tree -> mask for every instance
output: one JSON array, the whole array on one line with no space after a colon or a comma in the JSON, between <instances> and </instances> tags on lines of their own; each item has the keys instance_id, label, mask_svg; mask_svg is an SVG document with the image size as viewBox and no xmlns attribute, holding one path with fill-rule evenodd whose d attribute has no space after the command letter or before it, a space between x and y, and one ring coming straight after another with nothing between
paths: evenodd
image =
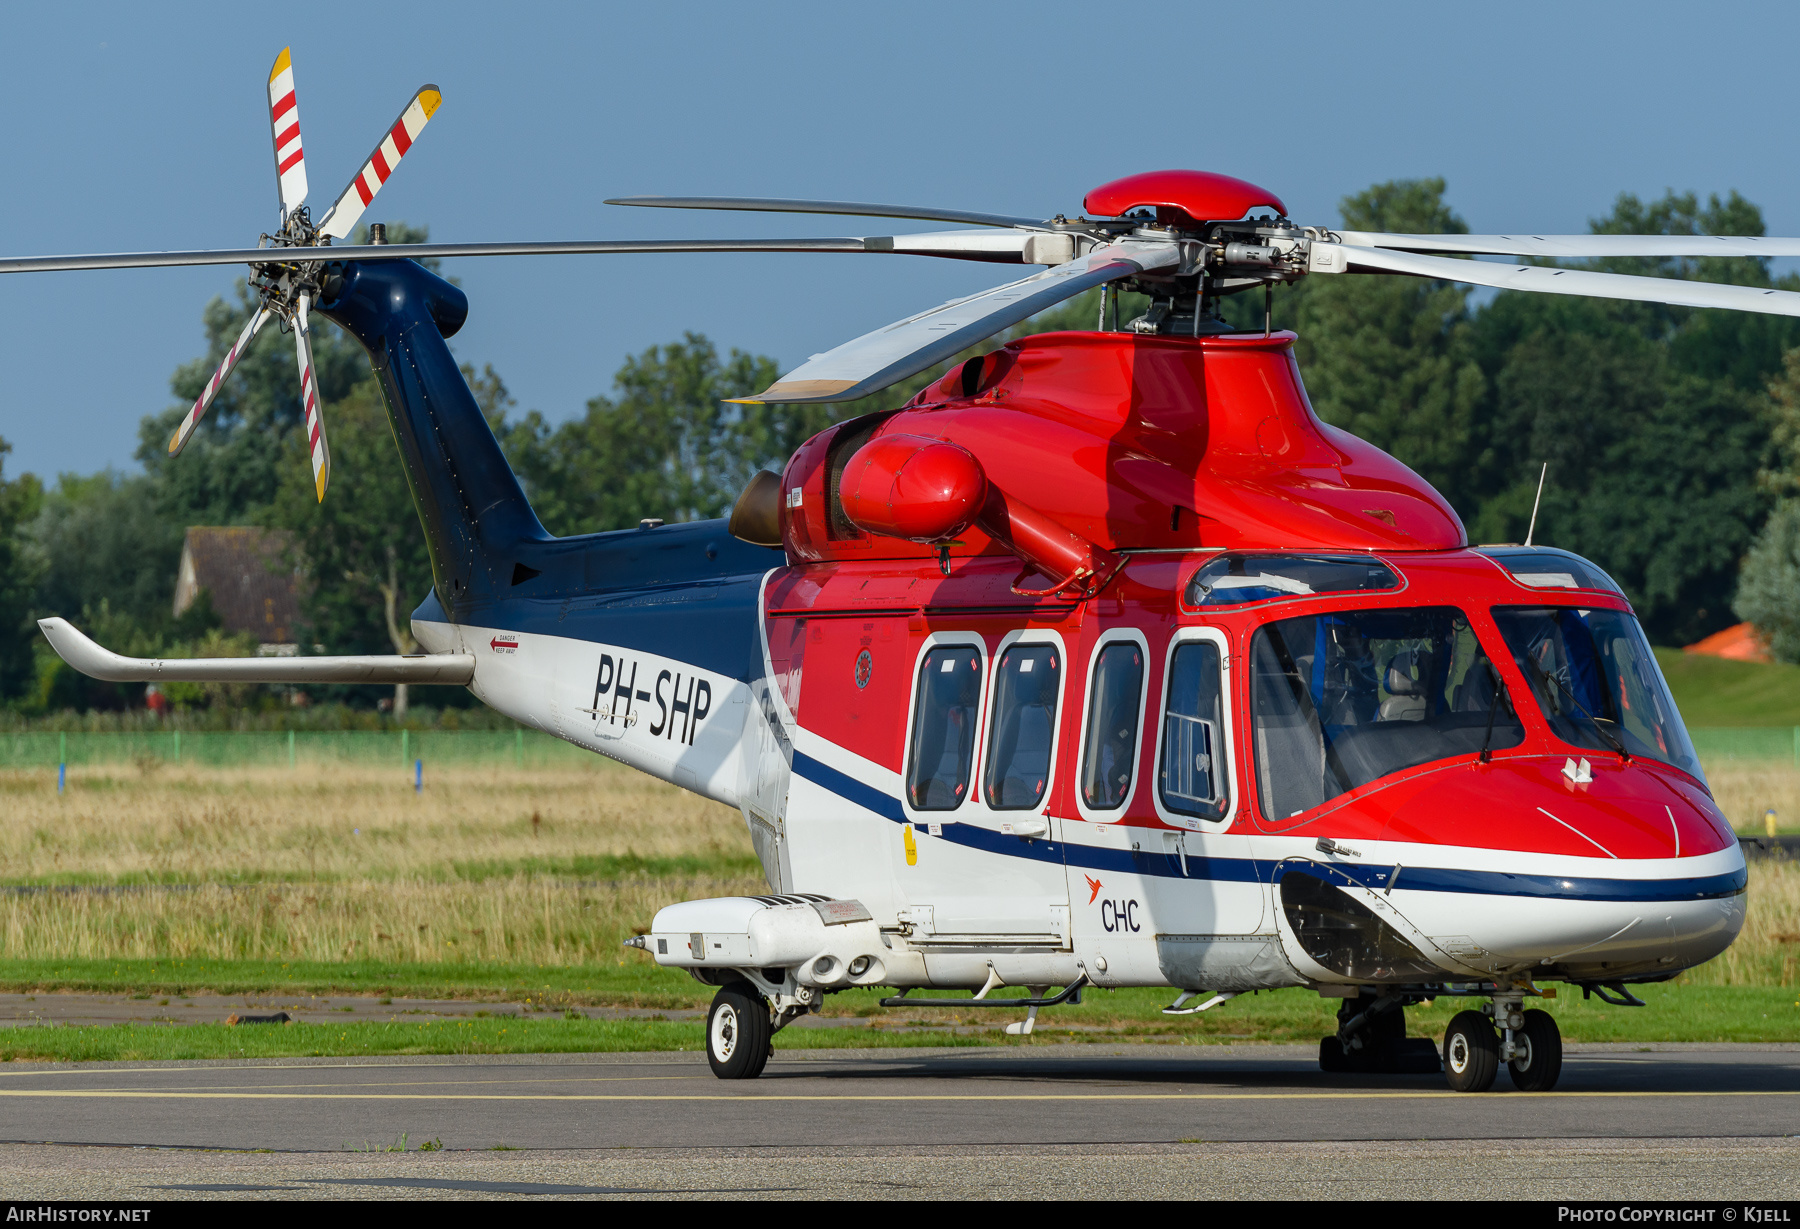
<instances>
[{"instance_id":1,"label":"tree","mask_svg":"<svg viewBox=\"0 0 1800 1229\"><path fill-rule=\"evenodd\" d=\"M372 377L354 386L346 397L325 407L333 465L331 489L322 503L317 500L303 441L295 435L283 460L280 485L264 523L293 533L297 559L310 577L302 608L313 639L335 653L417 652L410 630L410 609L430 591L432 577L423 533L397 453L380 385ZM404 717L408 691L403 683L395 688L395 718Z\"/></svg>"},{"instance_id":2,"label":"tree","mask_svg":"<svg viewBox=\"0 0 1800 1229\"><path fill-rule=\"evenodd\" d=\"M1655 641L1686 644L1728 623L1738 564L1773 502L1756 478L1772 447L1765 386L1795 325L1783 318L1564 296L1503 293L1475 316L1468 340L1490 390L1480 415L1485 434L1460 500L1476 541L1518 540L1524 533L1541 463L1550 464L1536 541L1581 552L1606 568L1623 586ZM1649 204L1621 195L1610 216L1590 223L1595 233L1763 233L1760 211L1735 193L1701 207L1693 194L1670 194ZM1769 284L1762 261L1634 259L1584 263L1611 272Z\"/></svg>"},{"instance_id":3,"label":"tree","mask_svg":"<svg viewBox=\"0 0 1800 1229\"><path fill-rule=\"evenodd\" d=\"M36 513L23 532L34 561L35 584L32 603L39 615L58 615L74 619L91 618L104 607L142 627L162 629L171 622L174 586L185 526L161 515L155 480L143 475L126 476L110 469L84 477L66 473L37 500Z\"/></svg>"},{"instance_id":4,"label":"tree","mask_svg":"<svg viewBox=\"0 0 1800 1229\"><path fill-rule=\"evenodd\" d=\"M0 698L21 695L29 686L33 676L33 646L37 638L31 619L31 607L40 560L33 557L20 531L36 517L42 501L41 483L31 474L7 481L0 468ZM12 445L0 439L0 466Z\"/></svg>"},{"instance_id":5,"label":"tree","mask_svg":"<svg viewBox=\"0 0 1800 1229\"><path fill-rule=\"evenodd\" d=\"M304 423L294 339L278 320L267 324L220 390L197 431L178 459L168 456L167 443L258 305L245 280L238 280L232 300L216 297L202 312L209 352L177 368L170 387L181 403L142 420L137 457L150 477L159 515L183 526L248 524L258 522L284 480L288 454ZM348 396L352 387L371 376L368 358L360 343L320 316L312 332L314 363L321 401L327 406ZM388 223L389 243L427 242L428 227ZM366 224L352 236L351 243L366 242Z\"/></svg>"},{"instance_id":6,"label":"tree","mask_svg":"<svg viewBox=\"0 0 1800 1229\"><path fill-rule=\"evenodd\" d=\"M690 332L681 341L653 347L627 360L615 378L613 396L592 398L584 416L552 428L534 411L502 431L509 458L547 529L561 535L631 527L647 516L672 521L717 517L728 511L749 476L765 464L779 464L808 433L811 420L830 421L809 407L727 405L728 399L751 395L773 382L779 372L773 360L733 350L723 360L711 340Z\"/></svg>"},{"instance_id":7,"label":"tree","mask_svg":"<svg viewBox=\"0 0 1800 1229\"><path fill-rule=\"evenodd\" d=\"M1733 611L1754 625L1777 660L1800 664L1800 500L1788 499L1779 503L1757 536L1743 563Z\"/></svg>"},{"instance_id":8,"label":"tree","mask_svg":"<svg viewBox=\"0 0 1800 1229\"><path fill-rule=\"evenodd\" d=\"M1468 348L1468 288L1451 283L1406 277L1339 276L1311 278L1279 297L1283 325L1290 322L1300 336L1295 348L1312 402L1321 417L1393 454L1440 490L1466 515L1470 509L1457 495L1466 486L1478 436L1476 422L1486 383ZM1467 225L1444 203L1445 180L1436 178L1380 183L1339 203L1347 229L1416 233L1467 233ZM1235 304L1240 313L1251 307L1260 318L1261 302Z\"/></svg>"}]
</instances>

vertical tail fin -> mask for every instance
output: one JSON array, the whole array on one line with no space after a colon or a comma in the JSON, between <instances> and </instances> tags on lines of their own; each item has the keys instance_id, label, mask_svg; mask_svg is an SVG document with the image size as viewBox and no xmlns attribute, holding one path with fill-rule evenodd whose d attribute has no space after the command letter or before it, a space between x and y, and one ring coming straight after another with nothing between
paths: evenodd
<instances>
[{"instance_id":1,"label":"vertical tail fin","mask_svg":"<svg viewBox=\"0 0 1800 1229\"><path fill-rule=\"evenodd\" d=\"M463 292L411 260L395 260L331 266L316 311L344 327L367 349L382 387L411 492L428 541L436 593L451 619L503 592L512 580L513 559L520 544L550 538L534 513L446 343L467 318L467 300Z\"/></svg>"}]
</instances>

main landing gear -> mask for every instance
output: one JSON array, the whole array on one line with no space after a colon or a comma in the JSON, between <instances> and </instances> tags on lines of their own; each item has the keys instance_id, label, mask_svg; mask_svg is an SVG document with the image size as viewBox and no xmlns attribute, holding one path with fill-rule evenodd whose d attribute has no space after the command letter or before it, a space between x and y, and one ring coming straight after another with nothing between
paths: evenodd
<instances>
[{"instance_id":1,"label":"main landing gear","mask_svg":"<svg viewBox=\"0 0 1800 1229\"><path fill-rule=\"evenodd\" d=\"M760 1075L772 1053L773 1025L769 1005L759 990L746 980L724 986L717 991L709 1012L706 1031L708 1061L714 1074L721 1079L753 1079Z\"/></svg>"},{"instance_id":2,"label":"main landing gear","mask_svg":"<svg viewBox=\"0 0 1800 1229\"><path fill-rule=\"evenodd\" d=\"M1322 1071L1347 1073L1436 1074L1440 1069L1437 1047L1428 1039L1406 1038L1403 1008L1421 1001L1415 994L1366 994L1344 1000L1338 1012L1339 1032L1321 1039L1319 1064Z\"/></svg>"}]
</instances>

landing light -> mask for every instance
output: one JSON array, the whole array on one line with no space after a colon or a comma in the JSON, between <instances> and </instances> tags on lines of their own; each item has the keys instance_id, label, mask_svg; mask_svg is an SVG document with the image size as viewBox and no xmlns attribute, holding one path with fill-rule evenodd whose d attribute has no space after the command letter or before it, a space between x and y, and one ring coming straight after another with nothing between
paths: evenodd
<instances>
[{"instance_id":1,"label":"landing light","mask_svg":"<svg viewBox=\"0 0 1800 1229\"><path fill-rule=\"evenodd\" d=\"M854 977L863 975L871 965L871 958L867 956L860 956L852 959L848 966L848 974Z\"/></svg>"}]
</instances>

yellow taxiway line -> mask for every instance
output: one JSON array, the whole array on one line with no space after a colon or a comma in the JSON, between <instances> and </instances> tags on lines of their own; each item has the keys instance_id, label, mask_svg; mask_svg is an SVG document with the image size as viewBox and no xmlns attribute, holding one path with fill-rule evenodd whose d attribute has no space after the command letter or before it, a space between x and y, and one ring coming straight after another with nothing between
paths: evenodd
<instances>
[{"instance_id":1,"label":"yellow taxiway line","mask_svg":"<svg viewBox=\"0 0 1800 1229\"><path fill-rule=\"evenodd\" d=\"M201 1090L91 1089L0 1089L0 1097L44 1098L221 1099L432 1101L554 1101L583 1102L654 1101L753 1102L772 1101L829 1102L833 1101L862 1102L1217 1101L1445 1099L1477 1104L1489 1103L1470 1100L1470 1094L1449 1091L1387 1092L1338 1091L1310 1093L1031 1093L855 1094L681 1094L621 1093L617 1094L381 1093L353 1092L335 1093ZM1731 1090L1727 1091L1625 1091L1509 1092L1502 1096L1517 1097L1640 1099L1686 1097L1800 1097L1800 1090Z\"/></svg>"}]
</instances>

